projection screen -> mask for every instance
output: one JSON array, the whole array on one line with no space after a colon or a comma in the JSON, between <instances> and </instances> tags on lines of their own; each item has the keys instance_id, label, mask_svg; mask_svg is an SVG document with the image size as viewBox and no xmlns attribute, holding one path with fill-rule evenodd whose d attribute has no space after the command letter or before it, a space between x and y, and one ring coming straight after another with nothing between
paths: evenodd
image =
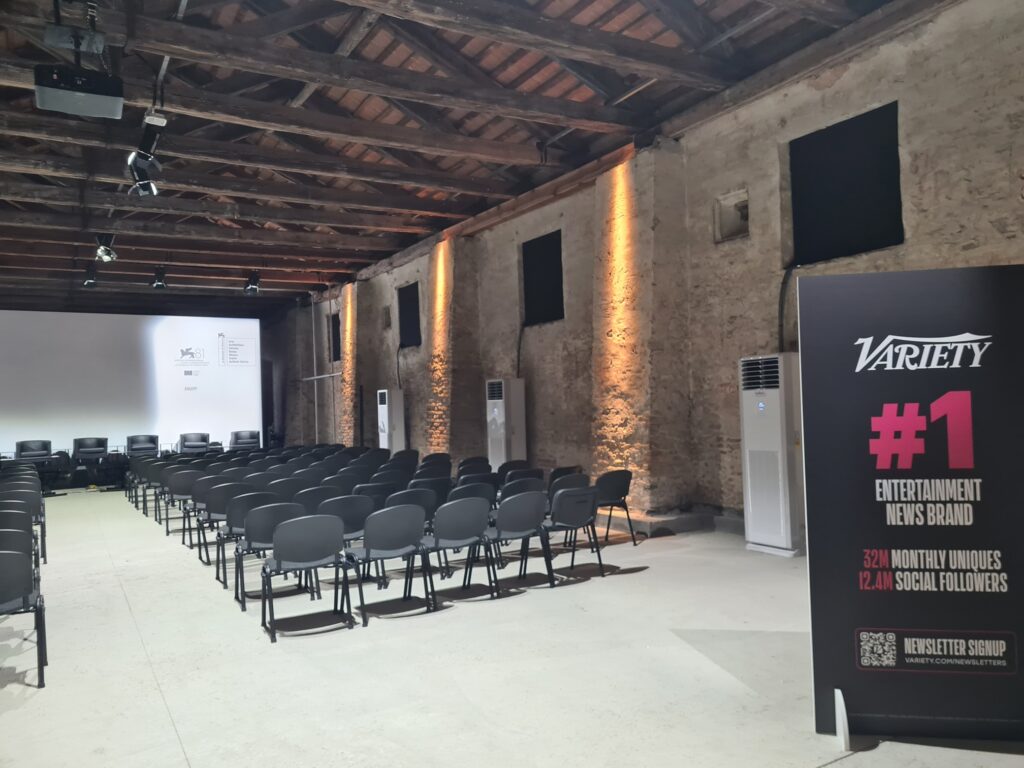
<instances>
[{"instance_id":1,"label":"projection screen","mask_svg":"<svg viewBox=\"0 0 1024 768\"><path fill-rule=\"evenodd\" d=\"M0 453L13 456L16 441L30 439L51 440L53 451L70 450L75 437L108 437L111 450L124 445L129 434L158 434L162 448L172 448L182 432L209 432L211 440L228 446L231 431L261 429L260 329L258 320L191 317L12 311L0 310Z\"/></svg>"}]
</instances>

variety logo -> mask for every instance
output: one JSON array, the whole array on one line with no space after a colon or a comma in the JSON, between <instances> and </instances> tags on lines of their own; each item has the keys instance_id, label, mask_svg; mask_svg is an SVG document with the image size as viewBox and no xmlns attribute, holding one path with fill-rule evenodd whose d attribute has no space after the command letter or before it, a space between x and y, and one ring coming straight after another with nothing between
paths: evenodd
<instances>
[{"instance_id":1,"label":"variety logo","mask_svg":"<svg viewBox=\"0 0 1024 768\"><path fill-rule=\"evenodd\" d=\"M856 339L855 345L861 348L855 372L882 370L908 370L967 368L980 368L984 354L992 344L990 335L964 333L956 336L938 337L914 337L890 335L873 347L874 337Z\"/></svg>"}]
</instances>

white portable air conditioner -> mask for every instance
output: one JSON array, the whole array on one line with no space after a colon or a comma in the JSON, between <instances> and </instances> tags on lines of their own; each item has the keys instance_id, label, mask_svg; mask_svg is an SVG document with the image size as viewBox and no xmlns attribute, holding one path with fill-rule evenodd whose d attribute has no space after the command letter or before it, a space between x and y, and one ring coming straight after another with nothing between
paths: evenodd
<instances>
[{"instance_id":1,"label":"white portable air conditioner","mask_svg":"<svg viewBox=\"0 0 1024 768\"><path fill-rule=\"evenodd\" d=\"M486 413L488 460L494 470L509 460L526 459L525 402L524 379L495 379L486 381Z\"/></svg>"},{"instance_id":2,"label":"white portable air conditioner","mask_svg":"<svg viewBox=\"0 0 1024 768\"><path fill-rule=\"evenodd\" d=\"M794 352L775 355L742 358L739 365L740 382L744 515L747 549L791 557L802 554L804 538L803 510L799 355Z\"/></svg>"},{"instance_id":3,"label":"white portable air conditioner","mask_svg":"<svg viewBox=\"0 0 1024 768\"><path fill-rule=\"evenodd\" d=\"M398 388L377 390L378 443L380 448L386 448L393 452L406 448L404 409L404 400L402 391Z\"/></svg>"}]
</instances>

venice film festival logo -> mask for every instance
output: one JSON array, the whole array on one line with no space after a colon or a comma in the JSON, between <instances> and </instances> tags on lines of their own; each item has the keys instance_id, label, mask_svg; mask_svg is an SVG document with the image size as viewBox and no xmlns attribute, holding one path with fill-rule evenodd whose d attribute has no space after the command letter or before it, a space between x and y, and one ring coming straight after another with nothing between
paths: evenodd
<instances>
[{"instance_id":1,"label":"venice film festival logo","mask_svg":"<svg viewBox=\"0 0 1024 768\"><path fill-rule=\"evenodd\" d=\"M200 366L206 364L205 348L198 346L179 346L176 351L175 360L176 365L183 366Z\"/></svg>"}]
</instances>

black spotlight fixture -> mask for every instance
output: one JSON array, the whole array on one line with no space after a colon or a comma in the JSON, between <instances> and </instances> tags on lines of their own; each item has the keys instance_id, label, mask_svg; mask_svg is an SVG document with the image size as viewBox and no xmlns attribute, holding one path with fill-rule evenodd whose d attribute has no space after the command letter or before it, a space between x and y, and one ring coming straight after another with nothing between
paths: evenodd
<instances>
[{"instance_id":1,"label":"black spotlight fixture","mask_svg":"<svg viewBox=\"0 0 1024 768\"><path fill-rule=\"evenodd\" d=\"M155 289L167 289L166 276L166 271L164 267L156 267L154 273L154 278L151 287Z\"/></svg>"},{"instance_id":2,"label":"black spotlight fixture","mask_svg":"<svg viewBox=\"0 0 1024 768\"><path fill-rule=\"evenodd\" d=\"M95 262L91 262L86 266L85 273L85 277L82 284L84 288L94 288L97 284L97 268Z\"/></svg>"},{"instance_id":3,"label":"black spotlight fixture","mask_svg":"<svg viewBox=\"0 0 1024 768\"><path fill-rule=\"evenodd\" d=\"M159 193L157 187L152 178L152 172L160 170L160 165L154 156L141 150L135 150L129 154L127 164L128 170L134 182L128 193L142 197L147 196L155 196Z\"/></svg>"},{"instance_id":4,"label":"black spotlight fixture","mask_svg":"<svg viewBox=\"0 0 1024 768\"><path fill-rule=\"evenodd\" d=\"M252 271L249 276L247 282L243 289L244 294L252 296L258 295L260 291L260 275L258 271Z\"/></svg>"},{"instance_id":5,"label":"black spotlight fixture","mask_svg":"<svg viewBox=\"0 0 1024 768\"><path fill-rule=\"evenodd\" d=\"M96 235L97 247L95 253L96 260L106 263L116 261L117 255L113 248L114 234L104 233Z\"/></svg>"}]
</instances>

